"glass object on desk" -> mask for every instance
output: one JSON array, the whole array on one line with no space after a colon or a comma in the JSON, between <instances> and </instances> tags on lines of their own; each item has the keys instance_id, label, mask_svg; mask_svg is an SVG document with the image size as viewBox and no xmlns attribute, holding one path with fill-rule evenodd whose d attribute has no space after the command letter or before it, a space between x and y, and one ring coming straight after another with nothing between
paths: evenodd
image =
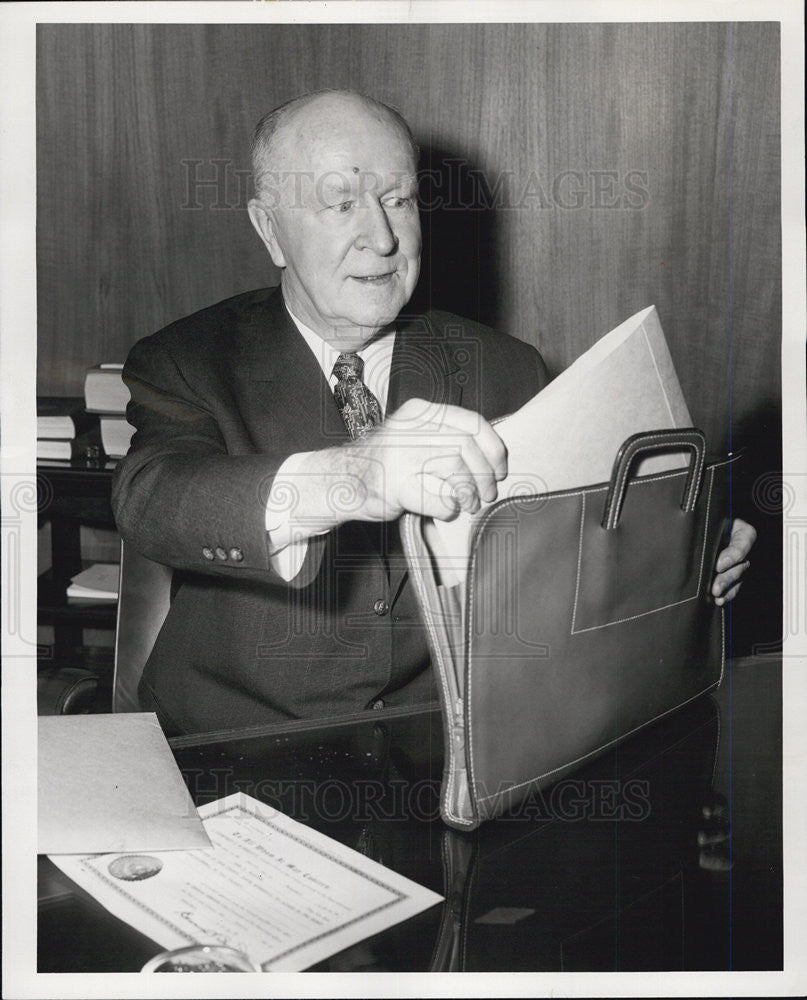
<instances>
[{"instance_id":1,"label":"glass object on desk","mask_svg":"<svg viewBox=\"0 0 807 1000\"><path fill-rule=\"evenodd\" d=\"M249 959L247 955L236 949L225 946L211 945L194 945L186 947L164 951L155 956L144 965L141 971L149 973L158 972L258 972L263 971Z\"/></svg>"}]
</instances>

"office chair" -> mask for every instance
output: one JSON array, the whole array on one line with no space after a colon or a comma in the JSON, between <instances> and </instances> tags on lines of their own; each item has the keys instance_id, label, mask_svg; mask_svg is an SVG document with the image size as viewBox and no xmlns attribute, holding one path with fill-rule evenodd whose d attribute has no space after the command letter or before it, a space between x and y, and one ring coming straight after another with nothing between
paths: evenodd
<instances>
[{"instance_id":1,"label":"office chair","mask_svg":"<svg viewBox=\"0 0 807 1000\"><path fill-rule=\"evenodd\" d=\"M112 702L112 712L141 712L137 692L138 684L149 655L169 609L172 569L147 559L121 541L121 551Z\"/></svg>"},{"instance_id":2,"label":"office chair","mask_svg":"<svg viewBox=\"0 0 807 1000\"><path fill-rule=\"evenodd\" d=\"M151 561L121 542L118 604L116 626L112 704L112 712L141 712L137 690L144 667L169 608L172 572L170 568ZM97 675L91 670L80 667L47 668L39 671L37 679L37 715L82 715L93 711L99 684Z\"/></svg>"},{"instance_id":3,"label":"office chair","mask_svg":"<svg viewBox=\"0 0 807 1000\"><path fill-rule=\"evenodd\" d=\"M98 678L92 671L79 667L52 667L37 671L37 716L58 715L87 714L92 710L98 688Z\"/></svg>"}]
</instances>

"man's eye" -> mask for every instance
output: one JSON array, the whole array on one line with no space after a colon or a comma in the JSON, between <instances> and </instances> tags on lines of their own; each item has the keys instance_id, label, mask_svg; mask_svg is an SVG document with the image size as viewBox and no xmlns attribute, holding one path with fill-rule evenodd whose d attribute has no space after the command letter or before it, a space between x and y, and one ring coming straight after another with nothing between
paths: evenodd
<instances>
[{"instance_id":1,"label":"man's eye","mask_svg":"<svg viewBox=\"0 0 807 1000\"><path fill-rule=\"evenodd\" d=\"M402 208L410 206L414 200L411 197L397 196L389 199L384 202L385 206L389 208Z\"/></svg>"},{"instance_id":2,"label":"man's eye","mask_svg":"<svg viewBox=\"0 0 807 1000\"><path fill-rule=\"evenodd\" d=\"M336 213L343 214L347 213L352 207L354 203L350 200L331 206Z\"/></svg>"}]
</instances>

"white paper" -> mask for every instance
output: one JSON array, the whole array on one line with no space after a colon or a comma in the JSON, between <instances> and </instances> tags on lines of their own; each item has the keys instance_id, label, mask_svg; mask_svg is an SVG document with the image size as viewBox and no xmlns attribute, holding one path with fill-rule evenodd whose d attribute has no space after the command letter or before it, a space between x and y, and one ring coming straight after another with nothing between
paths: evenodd
<instances>
[{"instance_id":1,"label":"white paper","mask_svg":"<svg viewBox=\"0 0 807 1000\"><path fill-rule=\"evenodd\" d=\"M55 856L53 862L108 909L166 949L198 944L222 944L241 950L266 971L299 971L440 901L442 897L341 844L240 792L199 809L213 849L182 852L157 853L127 863L136 873L152 873L128 881L113 872L126 864L119 855Z\"/></svg>"},{"instance_id":2,"label":"white paper","mask_svg":"<svg viewBox=\"0 0 807 1000\"><path fill-rule=\"evenodd\" d=\"M73 577L66 591L67 597L81 597L89 599L117 599L118 591L120 565L111 563L94 563L89 567Z\"/></svg>"},{"instance_id":3,"label":"white paper","mask_svg":"<svg viewBox=\"0 0 807 1000\"><path fill-rule=\"evenodd\" d=\"M84 854L88 852L115 851L177 850L209 846L209 840L154 712L44 717L38 718L38 853Z\"/></svg>"},{"instance_id":4,"label":"white paper","mask_svg":"<svg viewBox=\"0 0 807 1000\"><path fill-rule=\"evenodd\" d=\"M521 495L537 495L609 481L618 448L632 433L692 425L654 305L634 315L602 338L517 412L494 424L508 451L508 475L498 486L498 500ZM451 522L424 521L424 538L435 556L442 582L448 586L464 582L474 523L491 504L484 504L476 515L461 514ZM643 460L635 472L643 475L680 467L687 462L682 452Z\"/></svg>"}]
</instances>

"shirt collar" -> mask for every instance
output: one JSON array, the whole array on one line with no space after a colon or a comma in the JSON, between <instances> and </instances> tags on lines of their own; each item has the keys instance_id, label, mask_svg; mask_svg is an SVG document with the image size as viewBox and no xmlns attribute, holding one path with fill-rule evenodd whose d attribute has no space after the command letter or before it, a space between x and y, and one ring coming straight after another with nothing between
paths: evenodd
<instances>
[{"instance_id":1,"label":"shirt collar","mask_svg":"<svg viewBox=\"0 0 807 1000\"><path fill-rule=\"evenodd\" d=\"M342 352L301 321L289 308L286 303L286 309L298 330L317 360L326 378L331 379L334 365ZM393 328L376 337L362 348L355 352L367 363L369 359L382 353L390 352L395 336L395 329Z\"/></svg>"},{"instance_id":2,"label":"shirt collar","mask_svg":"<svg viewBox=\"0 0 807 1000\"><path fill-rule=\"evenodd\" d=\"M340 352L299 319L286 305L287 310L292 320L306 343L316 358L324 374L329 378Z\"/></svg>"}]
</instances>

